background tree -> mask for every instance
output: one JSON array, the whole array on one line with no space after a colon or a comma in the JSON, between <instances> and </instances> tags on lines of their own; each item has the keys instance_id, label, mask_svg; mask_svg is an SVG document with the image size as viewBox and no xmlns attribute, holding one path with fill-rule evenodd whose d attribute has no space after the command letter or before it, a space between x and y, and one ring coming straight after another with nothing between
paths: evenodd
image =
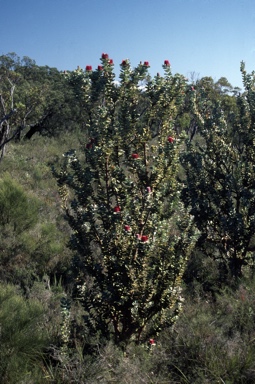
<instances>
[{"instance_id":1,"label":"background tree","mask_svg":"<svg viewBox=\"0 0 255 384\"><path fill-rule=\"evenodd\" d=\"M63 200L67 219L73 231L70 246L76 253L73 264L77 285L77 294L84 305L86 325L91 335L99 332L108 339L113 335L116 343L126 343L129 339L138 341L151 334L156 334L164 325L173 323L180 305L181 278L194 241L191 219L187 216L179 199L180 187L176 177L179 170L179 155L182 145L182 140L176 136L174 124L185 97L186 84L184 77L178 74L172 75L169 62L165 60L164 67L165 73L164 77L157 76L149 81L144 89L139 86L147 74L149 63L145 62L132 69L129 60L123 60L121 65L120 84L116 85L113 69L113 63L107 54L102 54L102 64L94 72L89 65L83 77L84 105L88 116L87 129L89 140L83 147L85 159L79 160L74 150L67 153L62 169L55 172Z\"/></svg>"},{"instance_id":2,"label":"background tree","mask_svg":"<svg viewBox=\"0 0 255 384\"><path fill-rule=\"evenodd\" d=\"M196 107L203 116L213 113L213 109L220 103L223 112L227 123L232 123L234 121L235 117L238 112L236 103L236 96L240 93L241 89L237 87L232 86L225 77L221 77L218 81L214 81L213 78L208 76L200 78L195 77L195 74L191 74L190 90L187 93L184 110L177 121L180 131L183 130L187 133L191 141L199 131L199 123L198 125L196 114L194 115L190 95L194 89L196 92Z\"/></svg>"},{"instance_id":3,"label":"background tree","mask_svg":"<svg viewBox=\"0 0 255 384\"><path fill-rule=\"evenodd\" d=\"M255 219L254 158L255 160L254 139L255 111L254 106L255 95L254 88L254 73L247 75L243 63L241 68L245 90L244 94L237 97L234 118L230 121L226 116L222 107L222 100L218 101L215 105L209 108L207 99L204 100L203 108L201 108L201 97L198 106L195 90L192 94L192 101L197 122L200 128L200 140L193 143L187 141L187 152L183 154L182 161L187 177L187 185L182 194L183 200L187 206L191 206L190 212L194 217L196 223L201 232L199 243L204 252L219 261L220 269L224 268L234 277L241 276L243 266L249 264L253 265Z\"/></svg>"},{"instance_id":4,"label":"background tree","mask_svg":"<svg viewBox=\"0 0 255 384\"><path fill-rule=\"evenodd\" d=\"M71 87L67 82L63 74L55 68L51 68L47 66L39 67L34 61L27 57L21 59L14 53L0 56L0 157L2 158L4 154L6 144L13 139L19 139L23 137L30 139L36 133L47 135L58 135L66 131L77 128L79 122L78 118L80 111Z\"/></svg>"}]
</instances>

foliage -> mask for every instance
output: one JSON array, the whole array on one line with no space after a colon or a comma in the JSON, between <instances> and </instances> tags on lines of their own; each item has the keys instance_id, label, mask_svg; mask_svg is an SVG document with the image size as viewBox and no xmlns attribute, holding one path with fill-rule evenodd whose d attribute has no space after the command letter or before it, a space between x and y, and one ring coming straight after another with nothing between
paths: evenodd
<instances>
[{"instance_id":1,"label":"foliage","mask_svg":"<svg viewBox=\"0 0 255 384\"><path fill-rule=\"evenodd\" d=\"M176 179L179 169L179 156L183 139L176 137L174 129L175 120L182 107L186 88L184 77L178 74L172 75L169 62L164 63L165 76L152 78L141 90L141 83L147 76L148 63L141 64L132 70L129 60L124 60L121 65L120 84L115 85L112 61L102 55L102 66L94 72L89 69L82 74L81 70L84 104L88 115L87 128L89 142L83 146L85 159L80 161L74 150L66 153L63 166L60 171L54 171L58 181L68 221L73 231L70 247L77 252L73 264L77 277L77 295L84 304L87 326L90 333L100 332L104 337L110 338L113 333L116 343L127 342L130 338L139 341L148 332L157 333L164 325L173 323L179 311L181 278L195 239L192 227L192 220L187 216L179 198L180 186ZM68 194L70 190L71 204Z\"/></svg>"},{"instance_id":2,"label":"foliage","mask_svg":"<svg viewBox=\"0 0 255 384\"><path fill-rule=\"evenodd\" d=\"M190 212L194 217L196 223L201 233L199 244L205 253L209 255L219 262L219 267L235 277L241 276L243 266L249 264L253 265L253 240L255 228L255 215L254 160L255 156L254 145L254 133L255 115L254 102L255 98L254 87L254 74L247 76L242 65L243 80L246 92L237 97L237 106L238 112L231 123L226 119L220 102L212 107L208 106L208 99L204 100L203 108L200 107L201 99L197 105L195 90L193 94L194 113L197 117L197 121L200 126L200 132L201 140L193 142L187 141L187 149L182 158L182 163L185 169L187 185L182 194L182 198L186 205L191 207Z\"/></svg>"},{"instance_id":3,"label":"foliage","mask_svg":"<svg viewBox=\"0 0 255 384\"><path fill-rule=\"evenodd\" d=\"M16 234L19 234L28 229L32 227L37 221L38 203L35 198L29 197L24 192L23 188L11 179L10 175L6 174L3 178L0 179L0 219L1 225L4 229L7 227L11 227Z\"/></svg>"},{"instance_id":4,"label":"foliage","mask_svg":"<svg viewBox=\"0 0 255 384\"><path fill-rule=\"evenodd\" d=\"M13 268L14 260L20 259L20 253L23 243L22 238L26 232L29 232L35 225L38 219L38 213L39 203L37 199L31 196L28 196L20 185L11 178L9 174L5 174L0 180L0 225L1 231L0 235L1 241L1 247L0 245L1 254L0 258L1 262L1 280L9 279L13 272Z\"/></svg>"},{"instance_id":5,"label":"foliage","mask_svg":"<svg viewBox=\"0 0 255 384\"><path fill-rule=\"evenodd\" d=\"M14 286L1 284L0 287L0 337L1 344L0 359L0 367L1 383L6 384L19 383L24 379L29 382L31 371L35 373L34 366L38 363L42 356L43 350L49 343L49 339L47 334L42 327L43 323L43 306L36 300L31 300L28 302L17 292Z\"/></svg>"}]
</instances>

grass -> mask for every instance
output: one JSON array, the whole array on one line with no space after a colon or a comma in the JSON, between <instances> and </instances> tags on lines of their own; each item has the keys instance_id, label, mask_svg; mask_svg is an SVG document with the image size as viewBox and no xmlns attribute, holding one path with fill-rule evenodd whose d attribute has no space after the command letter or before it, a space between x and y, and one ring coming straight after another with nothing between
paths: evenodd
<instances>
[{"instance_id":1,"label":"grass","mask_svg":"<svg viewBox=\"0 0 255 384\"><path fill-rule=\"evenodd\" d=\"M6 383L11 384L63 384L67 383L92 384L108 383L131 384L215 384L219 383L232 384L251 384L255 382L255 278L247 273L246 277L241 280L236 288L223 288L218 283L219 278L217 268L203 255L194 258L185 279L183 309L174 327L165 330L156 337L156 346L152 349L145 345L129 345L125 354L112 343L96 344L93 352L86 350L84 340L86 332L82 323L82 309L72 304L71 312L72 338L65 359L61 354L61 323L60 300L67 285L65 278L71 256L66 246L70 231L64 220L56 183L51 172L51 164L60 162L64 152L71 148L79 148L79 136L70 134L61 139L34 137L32 141L15 144L10 143L5 157L1 163L2 176L6 172L28 193L33 195L40 201L39 218L34 228L28 232L23 232L18 244L20 248L19 259L15 253L10 266L19 278L23 278L37 261L38 267L33 273L41 269L41 279L35 278L31 286L31 276L27 278L30 285L26 293L26 299L18 292L12 293L21 307L22 316L28 317L28 326L31 317L29 311L39 306L45 333L50 338L41 342L41 335L35 322L31 323L30 333L21 329L21 316L7 306L0 308L5 324L15 324L16 339L6 327L5 338L0 334L1 350L0 369L5 370ZM5 238L5 247L11 256L16 250L18 240L11 236ZM9 345L18 345L11 357ZM25 360L17 357L21 350ZM0 319L1 333L3 327ZM197 278L194 284L194 273Z\"/></svg>"},{"instance_id":2,"label":"grass","mask_svg":"<svg viewBox=\"0 0 255 384\"><path fill-rule=\"evenodd\" d=\"M241 281L238 289L234 290L225 289L211 300L208 296L196 295L190 295L187 288L185 295L185 305L174 327L165 330L155 338L157 344L150 349L149 344L136 345L130 344L125 353L110 342L103 345L95 345L94 353L85 349L82 340L82 335L85 330L81 328L80 333L76 335L76 341L70 348L63 365L59 360L59 350L55 349L55 356L48 368L51 380L45 382L64 383L73 382L91 384L103 383L136 384L165 384L212 384L216 383L235 384L251 384L255 382L255 331L254 322L255 301L253 297L255 282L254 278L248 278ZM73 307L72 320L74 325L79 309Z\"/></svg>"}]
</instances>

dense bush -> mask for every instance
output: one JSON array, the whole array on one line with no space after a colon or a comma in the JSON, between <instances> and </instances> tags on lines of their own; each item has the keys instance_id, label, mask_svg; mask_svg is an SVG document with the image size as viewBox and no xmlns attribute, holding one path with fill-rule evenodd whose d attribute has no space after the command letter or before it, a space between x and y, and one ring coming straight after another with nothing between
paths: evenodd
<instances>
[{"instance_id":1,"label":"dense bush","mask_svg":"<svg viewBox=\"0 0 255 384\"><path fill-rule=\"evenodd\" d=\"M44 312L43 307L36 299L28 301L18 292L14 286L1 284L0 287L0 341L1 345L0 358L0 369L1 383L6 384L19 383L24 382L29 383L38 370L36 366L39 368L45 348L49 345L50 337L45 330L44 324L45 320L43 317Z\"/></svg>"},{"instance_id":2,"label":"dense bush","mask_svg":"<svg viewBox=\"0 0 255 384\"><path fill-rule=\"evenodd\" d=\"M158 332L165 326L174 323L181 301L181 281L186 262L195 240L192 219L187 215L179 198L180 186L177 180L179 169L179 155L182 149L182 137L175 134L175 119L182 111L186 87L185 79L179 74L173 75L168 60L163 66L165 73L164 77L157 76L150 80L141 90L141 82L146 79L148 63L142 64L133 69L127 59L121 63L120 83L116 85L114 79L113 66L107 55L103 54L101 70L80 72L84 102L89 118L87 122L87 135L91 141L83 143L84 158L80 159L73 150L68 152L59 171L54 171L57 178L68 222L73 231L70 244L75 253L73 268L76 274L76 294L84 304L86 324L91 334L99 332L108 339L114 337L116 343L126 343L130 340L139 341Z\"/></svg>"}]
</instances>

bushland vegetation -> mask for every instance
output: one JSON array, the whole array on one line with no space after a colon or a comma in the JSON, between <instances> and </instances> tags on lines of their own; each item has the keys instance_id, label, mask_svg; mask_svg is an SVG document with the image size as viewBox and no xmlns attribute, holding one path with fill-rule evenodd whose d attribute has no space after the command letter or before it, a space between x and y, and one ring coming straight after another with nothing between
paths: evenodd
<instances>
[{"instance_id":1,"label":"bushland vegetation","mask_svg":"<svg viewBox=\"0 0 255 384\"><path fill-rule=\"evenodd\" d=\"M1 151L0 200L0 333L1 347L0 370L2 383L214 383L255 383L254 317L255 185L254 168L255 104L254 73L247 74L242 62L243 90L235 88L224 78L214 81L211 77L189 80L180 74L173 74L169 60L162 63L163 74L151 77L147 60L133 68L127 58L120 65L120 78L116 81L113 61L105 52L97 69L90 67L62 72L54 68L40 67L31 59L11 54L0 56L0 147Z\"/></svg>"}]
</instances>

